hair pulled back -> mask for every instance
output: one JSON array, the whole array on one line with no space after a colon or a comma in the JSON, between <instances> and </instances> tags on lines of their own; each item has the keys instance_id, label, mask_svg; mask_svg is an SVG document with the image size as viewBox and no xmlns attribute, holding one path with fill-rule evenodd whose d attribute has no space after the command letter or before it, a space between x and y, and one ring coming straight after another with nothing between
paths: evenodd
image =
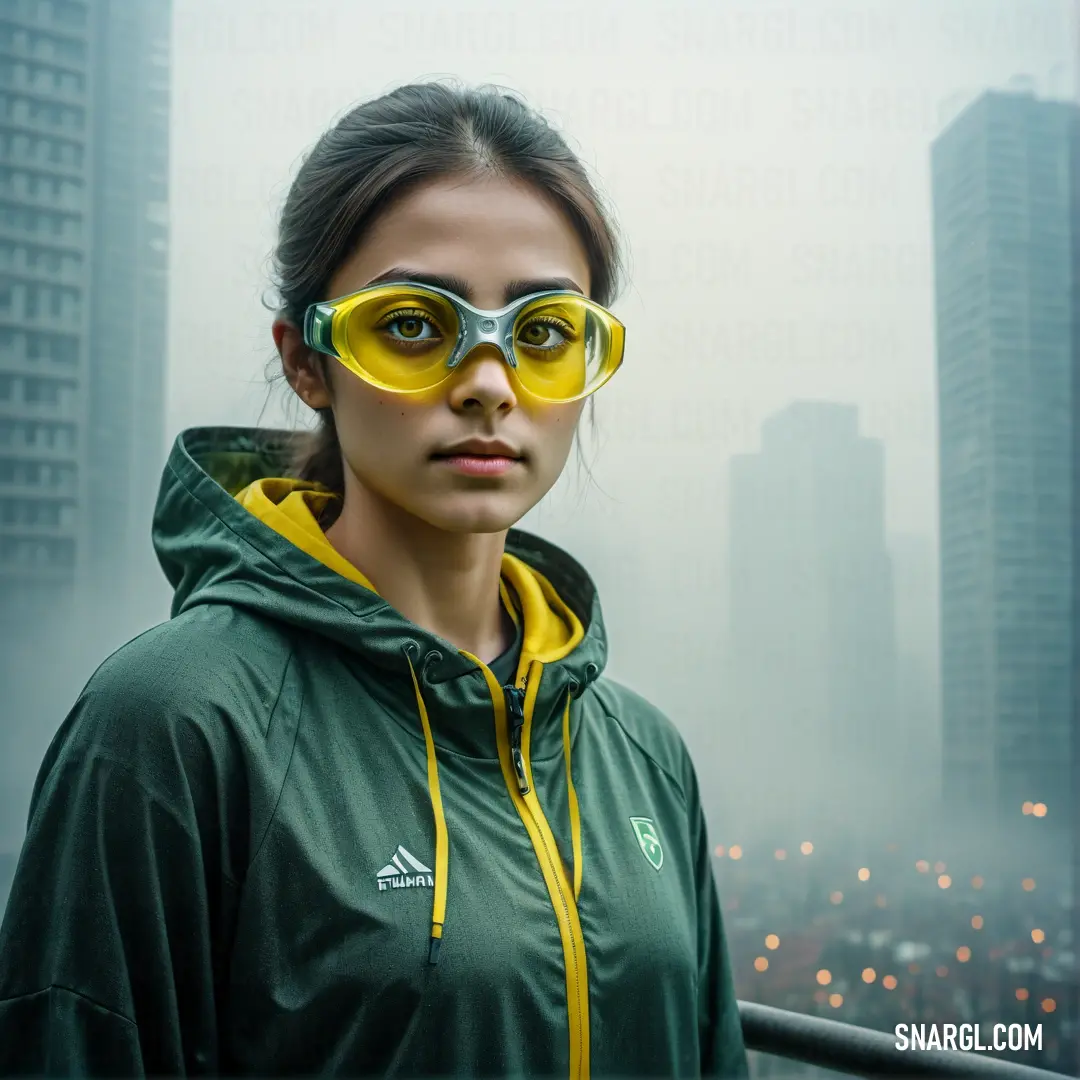
<instances>
[{"instance_id":1,"label":"hair pulled back","mask_svg":"<svg viewBox=\"0 0 1080 1080\"><path fill-rule=\"evenodd\" d=\"M450 176L492 173L532 184L561 207L579 235L588 257L593 300L608 306L618 289L621 263L616 231L583 165L548 121L506 90L491 86L468 88L431 82L407 85L352 109L321 137L302 163L281 213L273 265L281 315L300 327L308 305L327 298L325 291L336 270L349 257L374 219L394 200L419 183ZM332 411L320 409L319 427L301 441L293 474L341 493L344 485L342 457Z\"/></svg>"}]
</instances>

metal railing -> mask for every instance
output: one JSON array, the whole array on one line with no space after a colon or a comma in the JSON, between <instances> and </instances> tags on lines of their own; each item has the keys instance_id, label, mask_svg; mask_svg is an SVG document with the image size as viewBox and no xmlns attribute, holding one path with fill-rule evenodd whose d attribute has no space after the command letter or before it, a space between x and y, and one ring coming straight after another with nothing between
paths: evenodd
<instances>
[{"instance_id":1,"label":"metal railing","mask_svg":"<svg viewBox=\"0 0 1080 1080\"><path fill-rule=\"evenodd\" d=\"M869 1078L929 1077L980 1080L1070 1080L1062 1074L991 1057L971 1051L951 1050L898 1050L892 1035L846 1023L801 1014L755 1003L739 1001L739 1009L746 1049L837 1072Z\"/></svg>"}]
</instances>

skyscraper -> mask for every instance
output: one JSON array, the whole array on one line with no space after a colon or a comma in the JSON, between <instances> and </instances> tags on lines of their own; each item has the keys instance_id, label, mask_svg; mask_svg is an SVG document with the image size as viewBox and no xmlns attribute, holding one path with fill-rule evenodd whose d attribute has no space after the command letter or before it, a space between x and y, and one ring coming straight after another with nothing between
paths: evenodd
<instances>
[{"instance_id":1,"label":"skyscraper","mask_svg":"<svg viewBox=\"0 0 1080 1080\"><path fill-rule=\"evenodd\" d=\"M150 512L164 454L163 399L165 361L170 0L0 0L0 679L5 689L0 728L3 767L0 788L15 805L24 803L42 750L62 717L60 702L45 703L49 691L66 700L89 671L71 660L75 643L89 641L102 652L150 621L135 604L150 582ZM0 806L0 852L8 834L7 805ZM80 613L93 615L94 634L88 634Z\"/></svg>"},{"instance_id":2,"label":"skyscraper","mask_svg":"<svg viewBox=\"0 0 1080 1080\"><path fill-rule=\"evenodd\" d=\"M732 461L730 514L731 640L740 711L761 786L802 821L846 823L875 816L866 801L885 791L882 783L891 773L897 737L895 726L895 638L891 568L885 540L883 444L859 434L857 409L842 404L799 402L764 423L760 453L739 456ZM783 746L784 776L777 776L778 746Z\"/></svg>"},{"instance_id":3,"label":"skyscraper","mask_svg":"<svg viewBox=\"0 0 1080 1080\"><path fill-rule=\"evenodd\" d=\"M94 161L90 139L92 46L87 5L76 3L41 4L35 0L4 0L0 22L0 605L5 621L4 649L12 649L30 615L70 598L85 553L85 453L90 355L90 249L93 213L91 185Z\"/></svg>"},{"instance_id":4,"label":"skyscraper","mask_svg":"<svg viewBox=\"0 0 1080 1080\"><path fill-rule=\"evenodd\" d=\"M1080 109L1073 103L1040 100L1029 93L989 92L970 105L934 142L932 155L940 457L941 583L944 784L946 801L956 815L990 817L1003 827L1022 826L1023 803L1046 803L1048 825L1071 826L1070 770L1078 720L1075 688L1076 416L1078 217Z\"/></svg>"},{"instance_id":5,"label":"skyscraper","mask_svg":"<svg viewBox=\"0 0 1080 1080\"><path fill-rule=\"evenodd\" d=\"M147 548L148 510L162 457L167 243L169 0L141 3L110 0L4 0L0 10L0 585L7 600L59 596L57 588L130 566L134 552Z\"/></svg>"}]
</instances>

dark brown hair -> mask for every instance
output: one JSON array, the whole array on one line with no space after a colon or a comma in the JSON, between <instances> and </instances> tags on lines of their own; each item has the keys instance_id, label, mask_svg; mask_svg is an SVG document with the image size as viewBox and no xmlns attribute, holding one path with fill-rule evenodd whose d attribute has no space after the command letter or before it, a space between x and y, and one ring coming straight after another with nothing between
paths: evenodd
<instances>
[{"instance_id":1,"label":"dark brown hair","mask_svg":"<svg viewBox=\"0 0 1080 1080\"><path fill-rule=\"evenodd\" d=\"M491 86L468 88L432 82L408 85L352 109L321 137L304 161L290 189L280 219L273 271L281 315L300 327L308 305L323 299L333 274L354 249L376 216L414 185L442 177L493 172L530 183L556 202L576 228L589 258L592 299L610 305L619 287L621 261L616 230L582 164L547 120L504 89ZM321 408L318 430L301 438L293 472L298 478L317 482L336 492L343 492L343 463L332 411Z\"/></svg>"}]
</instances>

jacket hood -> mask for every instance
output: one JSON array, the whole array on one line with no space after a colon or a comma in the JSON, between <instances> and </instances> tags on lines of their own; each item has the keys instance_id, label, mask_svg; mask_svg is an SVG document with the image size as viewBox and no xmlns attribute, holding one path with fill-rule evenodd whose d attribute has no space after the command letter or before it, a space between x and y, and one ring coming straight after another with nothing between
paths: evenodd
<instances>
[{"instance_id":1,"label":"jacket hood","mask_svg":"<svg viewBox=\"0 0 1080 1080\"><path fill-rule=\"evenodd\" d=\"M443 684L477 673L477 664L445 640L415 625L374 592L311 556L237 500L236 495L261 480L283 477L288 471L294 437L292 432L250 428L193 428L179 434L167 459L154 517L153 533L156 555L174 591L172 616L203 604L228 604L332 640L367 662L409 678L410 658L427 686ZM507 535L506 551L545 580L581 624L582 636L570 652L555 662L564 684L578 694L604 670L607 644L596 588L588 574L573 558L549 542L516 528Z\"/></svg>"}]
</instances>

